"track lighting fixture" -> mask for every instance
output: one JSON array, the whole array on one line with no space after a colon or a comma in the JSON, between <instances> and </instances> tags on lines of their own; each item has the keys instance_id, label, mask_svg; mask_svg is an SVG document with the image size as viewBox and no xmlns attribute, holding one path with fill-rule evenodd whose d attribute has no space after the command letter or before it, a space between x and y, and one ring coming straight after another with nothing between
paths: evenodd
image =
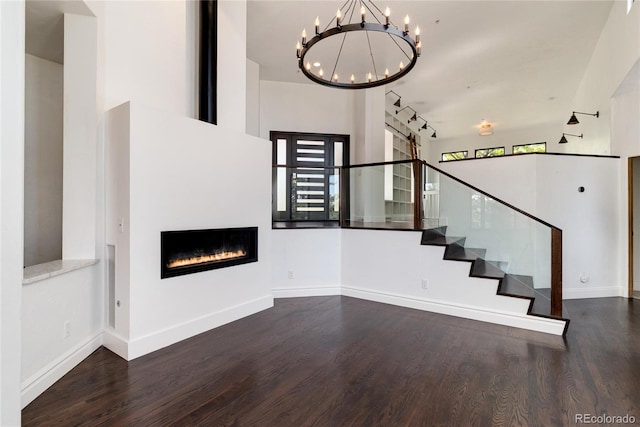
<instances>
[{"instance_id":1,"label":"track lighting fixture","mask_svg":"<svg viewBox=\"0 0 640 427\"><path fill-rule=\"evenodd\" d=\"M409 123L412 121L416 121L417 119L417 112L413 108L409 106L406 106L398 110L396 110L396 115L397 115L402 111L406 109L407 109L411 110L414 114L410 117L407 123Z\"/></svg>"},{"instance_id":2,"label":"track lighting fixture","mask_svg":"<svg viewBox=\"0 0 640 427\"><path fill-rule=\"evenodd\" d=\"M568 141L565 136L569 136L581 138L581 139L583 138L583 134L577 135L565 133L563 133L561 138L559 142L559 144L564 144L568 142Z\"/></svg>"},{"instance_id":3,"label":"track lighting fixture","mask_svg":"<svg viewBox=\"0 0 640 427\"><path fill-rule=\"evenodd\" d=\"M384 95L387 95L391 93L398 97L398 98L394 103L393 105L396 107L400 108L401 106L401 96L396 93L392 90L389 91L385 93L387 94Z\"/></svg>"},{"instance_id":4,"label":"track lighting fixture","mask_svg":"<svg viewBox=\"0 0 640 427\"><path fill-rule=\"evenodd\" d=\"M567 125L574 125L579 123L578 118L577 120L576 114L586 115L595 116L597 119L599 116L599 111L596 111L596 113L589 113L579 112L573 111L573 112L570 118L567 123Z\"/></svg>"}]
</instances>

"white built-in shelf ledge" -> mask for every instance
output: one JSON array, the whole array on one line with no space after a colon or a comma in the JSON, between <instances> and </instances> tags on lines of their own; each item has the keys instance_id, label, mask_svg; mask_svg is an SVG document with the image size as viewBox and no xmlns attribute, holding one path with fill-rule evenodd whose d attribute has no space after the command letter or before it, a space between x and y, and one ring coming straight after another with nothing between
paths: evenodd
<instances>
[{"instance_id":1,"label":"white built-in shelf ledge","mask_svg":"<svg viewBox=\"0 0 640 427\"><path fill-rule=\"evenodd\" d=\"M74 260L57 260L32 266L24 268L23 273L23 285L29 284L47 279L56 276L64 274L96 264L99 260L95 259L76 259Z\"/></svg>"}]
</instances>

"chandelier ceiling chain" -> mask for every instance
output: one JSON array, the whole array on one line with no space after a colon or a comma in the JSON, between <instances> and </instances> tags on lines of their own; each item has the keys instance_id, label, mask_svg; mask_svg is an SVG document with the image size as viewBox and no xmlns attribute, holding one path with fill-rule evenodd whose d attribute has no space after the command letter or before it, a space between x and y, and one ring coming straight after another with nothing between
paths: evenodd
<instances>
[{"instance_id":1,"label":"chandelier ceiling chain","mask_svg":"<svg viewBox=\"0 0 640 427\"><path fill-rule=\"evenodd\" d=\"M393 24L390 18L390 10L388 6L383 13L373 1L357 0L346 0L342 7L338 9L335 18L329 19L324 31L320 31L319 16L315 21L315 36L307 40L306 30L302 30L302 36L296 47L299 68L308 79L320 84L338 88L353 89L372 88L390 83L404 76L414 67L421 52L420 32L419 27L415 27L415 39L409 34L409 15L406 16L403 30ZM370 58L362 61L348 57L354 64L370 64L373 72L363 73L351 70L350 82L340 81L338 75L339 71L338 67L343 55L348 34L358 31L365 31L367 48L363 47L354 52L366 52ZM322 68L316 73L311 67L311 62L316 66L320 66L320 61L304 61L314 46L331 37L343 35L336 55L331 74L326 77ZM400 61L397 71L389 73L389 69L394 68L387 65L383 75L378 73L379 65L389 61L388 48L384 55L375 56L369 32L384 33L407 60L407 65L404 64L404 59ZM353 18L357 5L360 5L361 22L353 22ZM356 74L360 76L365 75L364 79L356 81ZM372 22L366 22L369 16L373 17Z\"/></svg>"}]
</instances>

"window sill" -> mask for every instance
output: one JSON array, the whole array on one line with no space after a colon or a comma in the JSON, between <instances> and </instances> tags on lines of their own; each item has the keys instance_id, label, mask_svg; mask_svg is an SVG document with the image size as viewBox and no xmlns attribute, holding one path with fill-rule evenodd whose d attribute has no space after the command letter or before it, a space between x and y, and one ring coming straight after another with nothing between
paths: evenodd
<instances>
[{"instance_id":1,"label":"window sill","mask_svg":"<svg viewBox=\"0 0 640 427\"><path fill-rule=\"evenodd\" d=\"M25 285L48 279L49 278L64 274L96 264L99 260L95 259L81 259L79 260L57 260L24 268L23 273L23 279L22 284Z\"/></svg>"}]
</instances>

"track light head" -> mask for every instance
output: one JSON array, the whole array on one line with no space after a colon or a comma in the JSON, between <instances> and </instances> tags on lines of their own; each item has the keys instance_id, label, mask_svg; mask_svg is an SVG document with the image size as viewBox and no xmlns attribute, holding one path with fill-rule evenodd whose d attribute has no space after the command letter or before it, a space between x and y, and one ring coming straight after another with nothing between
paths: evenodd
<instances>
[{"instance_id":1,"label":"track light head","mask_svg":"<svg viewBox=\"0 0 640 427\"><path fill-rule=\"evenodd\" d=\"M433 138L437 138L436 131L434 130L433 134L430 136Z\"/></svg>"},{"instance_id":2,"label":"track light head","mask_svg":"<svg viewBox=\"0 0 640 427\"><path fill-rule=\"evenodd\" d=\"M579 123L579 122L574 112L571 116L567 123L567 125L574 125ZM566 143L566 138L565 141Z\"/></svg>"}]
</instances>

